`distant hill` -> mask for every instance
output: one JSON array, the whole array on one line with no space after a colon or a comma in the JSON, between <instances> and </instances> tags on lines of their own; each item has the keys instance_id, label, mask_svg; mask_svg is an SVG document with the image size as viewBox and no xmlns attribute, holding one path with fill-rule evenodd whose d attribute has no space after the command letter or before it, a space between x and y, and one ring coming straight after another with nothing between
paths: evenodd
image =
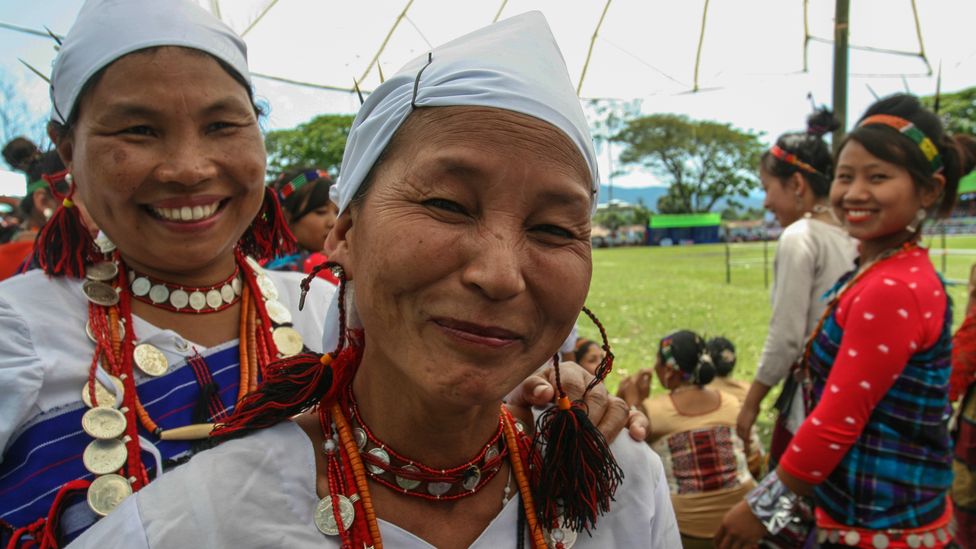
<instances>
[{"instance_id":1,"label":"distant hill","mask_svg":"<svg viewBox=\"0 0 976 549\"><path fill-rule=\"evenodd\" d=\"M667 187L654 186L631 188L625 188L614 186L612 199L622 201L633 204L637 203L639 199L643 199L644 203L652 210L656 210L657 200L667 192ZM763 201L763 195L760 190L749 197L737 199L746 208L761 208ZM606 185L601 185L600 189L599 202L603 204L607 203L610 199L610 188ZM724 201L720 200L714 211L721 211L724 207Z\"/></svg>"}]
</instances>

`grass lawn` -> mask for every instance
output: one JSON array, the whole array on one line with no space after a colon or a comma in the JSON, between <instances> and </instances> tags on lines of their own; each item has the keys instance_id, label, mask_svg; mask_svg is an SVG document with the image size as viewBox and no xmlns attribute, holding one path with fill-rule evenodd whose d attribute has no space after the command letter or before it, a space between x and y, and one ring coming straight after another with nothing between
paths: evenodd
<instances>
[{"instance_id":1,"label":"grass lawn","mask_svg":"<svg viewBox=\"0 0 976 549\"><path fill-rule=\"evenodd\" d=\"M731 245L731 284L726 283L725 245L701 245L669 248L639 247L594 250L594 273L587 305L597 314L606 327L616 356L615 367L607 382L612 390L623 375L654 365L658 340L669 332L679 329L691 329L707 337L723 334L737 346L738 363L733 376L749 382L753 377L767 331L770 314L769 291L763 283L767 273L771 284L775 243L768 244L768 274L764 268L764 243ZM946 279L966 280L976 256L950 255L947 259ZM952 285L949 292L954 301L954 324L957 328L963 318L966 301L966 286ZM976 249L976 236L951 236L946 239L949 250ZM584 318L580 318L580 335L593 339L599 337L596 329ZM763 413L759 419L760 435L767 440L772 415ZM941 249L941 240L937 237L927 243L934 252ZM941 270L942 258L933 252L932 258L937 270ZM777 393L775 389L764 404L769 410ZM655 379L653 392L663 390Z\"/></svg>"}]
</instances>

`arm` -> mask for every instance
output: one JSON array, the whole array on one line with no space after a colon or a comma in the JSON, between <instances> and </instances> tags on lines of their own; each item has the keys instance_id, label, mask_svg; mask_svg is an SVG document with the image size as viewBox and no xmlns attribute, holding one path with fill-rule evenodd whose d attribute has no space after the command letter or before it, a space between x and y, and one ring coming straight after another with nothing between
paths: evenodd
<instances>
[{"instance_id":1,"label":"arm","mask_svg":"<svg viewBox=\"0 0 976 549\"><path fill-rule=\"evenodd\" d=\"M791 477L814 486L825 480L859 437L872 412L900 375L912 354L924 345L925 319L914 294L900 281L876 278L852 300L845 300L838 306L838 317L844 324L843 338L820 401L798 430L780 463L784 482L791 483ZM804 487L796 483L797 493L803 493Z\"/></svg>"},{"instance_id":2,"label":"arm","mask_svg":"<svg viewBox=\"0 0 976 549\"><path fill-rule=\"evenodd\" d=\"M27 322L17 311L0 297L0 346L0 394L0 449L5 453L11 436L26 419L29 413L34 409L44 377L44 368L34 350L33 343Z\"/></svg>"}]
</instances>

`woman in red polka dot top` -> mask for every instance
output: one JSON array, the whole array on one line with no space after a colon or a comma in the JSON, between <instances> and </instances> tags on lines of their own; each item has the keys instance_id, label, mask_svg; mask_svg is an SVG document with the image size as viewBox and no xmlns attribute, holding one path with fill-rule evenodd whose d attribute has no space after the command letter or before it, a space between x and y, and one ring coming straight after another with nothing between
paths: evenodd
<instances>
[{"instance_id":1,"label":"woman in red polka dot top","mask_svg":"<svg viewBox=\"0 0 976 549\"><path fill-rule=\"evenodd\" d=\"M951 536L948 526L953 511L946 496L952 481L951 446L947 430L952 308L926 250L918 246L922 224L929 217L950 213L960 177L973 169L976 153L946 134L938 117L909 95L895 95L874 103L840 145L830 199L846 230L859 241L859 268L840 279L822 320L812 336L805 355L807 416L783 456L777 469L724 518L718 547L733 547L769 536L781 546L802 545L805 537L816 536L822 547L904 548L948 546Z\"/></svg>"}]
</instances>

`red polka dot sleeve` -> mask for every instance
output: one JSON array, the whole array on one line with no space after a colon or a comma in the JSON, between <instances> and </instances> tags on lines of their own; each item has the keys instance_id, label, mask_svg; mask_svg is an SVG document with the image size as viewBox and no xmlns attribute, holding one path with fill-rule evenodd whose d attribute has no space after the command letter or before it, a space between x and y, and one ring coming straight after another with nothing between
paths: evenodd
<instances>
[{"instance_id":1,"label":"red polka dot sleeve","mask_svg":"<svg viewBox=\"0 0 976 549\"><path fill-rule=\"evenodd\" d=\"M843 295L837 307L836 319L843 332L840 348L827 379L821 399L795 435L779 464L790 474L811 484L817 484L825 480L857 439L875 407L894 383L913 354L934 344L938 340L947 303L942 287L925 253L917 255L895 256L878 265Z\"/></svg>"}]
</instances>

